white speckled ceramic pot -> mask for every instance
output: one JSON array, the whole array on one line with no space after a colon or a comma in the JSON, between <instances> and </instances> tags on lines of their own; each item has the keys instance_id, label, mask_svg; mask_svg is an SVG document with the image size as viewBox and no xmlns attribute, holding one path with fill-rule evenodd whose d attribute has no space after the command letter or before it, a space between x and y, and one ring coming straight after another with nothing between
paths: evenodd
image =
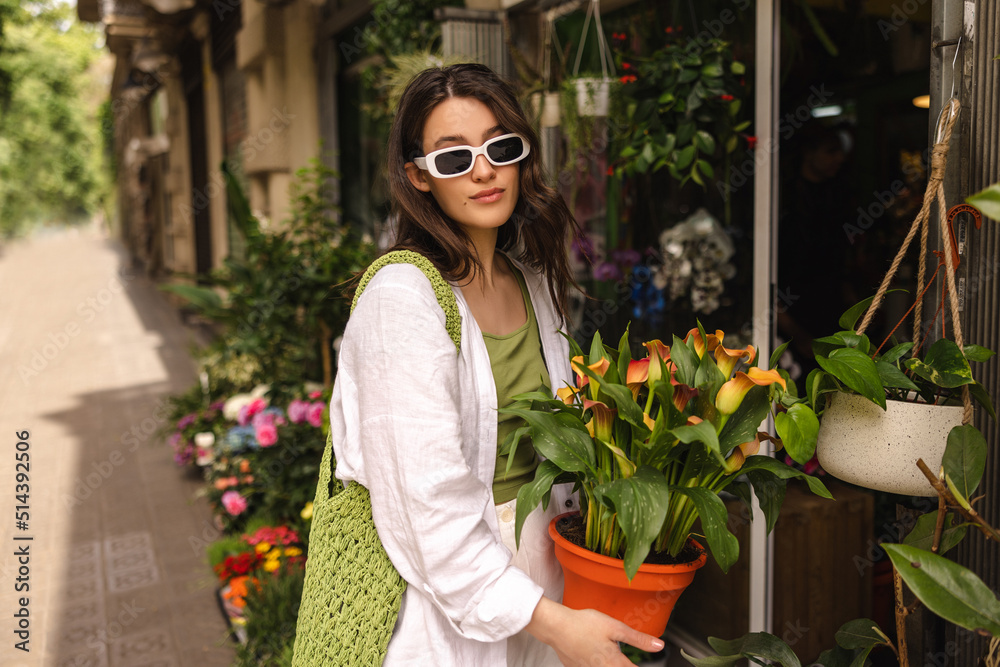
<instances>
[{"instance_id":1,"label":"white speckled ceramic pot","mask_svg":"<svg viewBox=\"0 0 1000 667\"><path fill-rule=\"evenodd\" d=\"M863 396L837 392L822 415L817 444L817 457L823 468L835 477L867 488L905 495L936 496L936 492L916 465L917 460L922 458L935 474L939 469L950 429L962 423L963 406L941 406L889 400L886 412Z\"/></svg>"}]
</instances>

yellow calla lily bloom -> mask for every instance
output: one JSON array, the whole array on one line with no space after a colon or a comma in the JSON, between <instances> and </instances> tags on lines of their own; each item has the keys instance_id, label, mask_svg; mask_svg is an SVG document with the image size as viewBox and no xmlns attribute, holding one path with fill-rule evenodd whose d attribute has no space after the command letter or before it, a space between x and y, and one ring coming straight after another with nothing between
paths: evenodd
<instances>
[{"instance_id":1,"label":"yellow calla lily bloom","mask_svg":"<svg viewBox=\"0 0 1000 667\"><path fill-rule=\"evenodd\" d=\"M721 370L726 378L730 377L737 363L742 359L751 360L755 352L754 346L749 345L744 349L730 349L718 344L714 350L717 367Z\"/></svg>"},{"instance_id":2,"label":"yellow calla lily bloom","mask_svg":"<svg viewBox=\"0 0 1000 667\"><path fill-rule=\"evenodd\" d=\"M670 357L670 348L657 339L643 344L647 348L648 352L647 358L648 362L646 384L651 388L656 381L660 380L662 375L660 365L661 360L666 363Z\"/></svg>"},{"instance_id":3,"label":"yellow calla lily bloom","mask_svg":"<svg viewBox=\"0 0 1000 667\"><path fill-rule=\"evenodd\" d=\"M731 474L739 470L745 462L747 457L758 454L760 447L760 437L759 435L753 440L741 444L733 450L725 462L725 469L727 474Z\"/></svg>"},{"instance_id":4,"label":"yellow calla lily bloom","mask_svg":"<svg viewBox=\"0 0 1000 667\"><path fill-rule=\"evenodd\" d=\"M715 404L720 413L727 415L733 414L751 388L755 386L768 386L775 383L780 384L785 390L786 384L784 379L777 370L770 370L764 371L754 366L747 372L739 371L721 387L716 397Z\"/></svg>"}]
</instances>

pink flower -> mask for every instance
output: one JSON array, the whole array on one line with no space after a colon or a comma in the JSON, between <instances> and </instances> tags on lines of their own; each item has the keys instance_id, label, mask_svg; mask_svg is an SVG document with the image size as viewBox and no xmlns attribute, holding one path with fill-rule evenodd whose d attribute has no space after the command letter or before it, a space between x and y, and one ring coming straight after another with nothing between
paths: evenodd
<instances>
[{"instance_id":1,"label":"pink flower","mask_svg":"<svg viewBox=\"0 0 1000 667\"><path fill-rule=\"evenodd\" d=\"M318 428L322 426L323 418L322 414L325 406L323 403L317 402L309 405L306 420L313 426Z\"/></svg>"},{"instance_id":2,"label":"pink flower","mask_svg":"<svg viewBox=\"0 0 1000 667\"><path fill-rule=\"evenodd\" d=\"M248 415L252 417L254 415L263 411L267 406L267 404L265 400L261 398L256 398L249 404L248 409Z\"/></svg>"},{"instance_id":3,"label":"pink flower","mask_svg":"<svg viewBox=\"0 0 1000 667\"><path fill-rule=\"evenodd\" d=\"M247 509L247 502L245 498L236 491L231 490L224 493L220 499L226 511L233 516L237 516Z\"/></svg>"},{"instance_id":4,"label":"pink flower","mask_svg":"<svg viewBox=\"0 0 1000 667\"><path fill-rule=\"evenodd\" d=\"M289 419L292 423L301 423L306 420L310 403L295 398L289 405L287 410Z\"/></svg>"},{"instance_id":5,"label":"pink flower","mask_svg":"<svg viewBox=\"0 0 1000 667\"><path fill-rule=\"evenodd\" d=\"M265 423L255 427L255 435L261 447L268 447L274 445L278 439L276 426L272 423Z\"/></svg>"},{"instance_id":6,"label":"pink flower","mask_svg":"<svg viewBox=\"0 0 1000 667\"><path fill-rule=\"evenodd\" d=\"M321 397L322 395L322 391L314 391L309 394L309 398L312 399L317 399Z\"/></svg>"},{"instance_id":7,"label":"pink flower","mask_svg":"<svg viewBox=\"0 0 1000 667\"><path fill-rule=\"evenodd\" d=\"M264 413L259 413L253 416L250 423L256 429L265 425L275 425L275 414L268 412L262 412Z\"/></svg>"}]
</instances>

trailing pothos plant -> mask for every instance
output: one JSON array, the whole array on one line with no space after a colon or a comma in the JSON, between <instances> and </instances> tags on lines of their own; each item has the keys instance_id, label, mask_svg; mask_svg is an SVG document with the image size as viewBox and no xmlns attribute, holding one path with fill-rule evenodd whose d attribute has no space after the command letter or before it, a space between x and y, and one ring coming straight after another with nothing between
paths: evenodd
<instances>
[{"instance_id":1,"label":"trailing pothos plant","mask_svg":"<svg viewBox=\"0 0 1000 667\"><path fill-rule=\"evenodd\" d=\"M796 394L794 383L774 367L783 350L777 350L766 368L760 366L756 348L724 348L722 330L709 335L700 325L681 339L675 335L669 347L658 340L645 343L647 357L633 360L627 330L616 348L605 346L597 333L587 354L570 338L571 362L577 378L576 386L559 388L554 399L548 388L516 396L513 404L500 410L524 419L525 423L508 437L501 449L512 456L523 435L529 435L536 451L545 458L537 468L534 480L521 488L517 496L516 538L527 516L540 503L547 506L553 484L572 481L580 491L587 549L623 560L626 575L631 579L652 550L678 556L690 538L695 521L700 518L708 547L724 572L738 557L739 543L727 526L727 512L719 492L730 491L749 505L751 488L759 500L769 532L777 521L787 479L803 478L816 495L832 497L820 481L757 451L764 439L783 445L793 459L803 464L813 456L819 423L810 405ZM770 413L780 440L758 429Z\"/></svg>"},{"instance_id":2,"label":"trailing pothos plant","mask_svg":"<svg viewBox=\"0 0 1000 667\"><path fill-rule=\"evenodd\" d=\"M816 413L822 414L826 401L826 395L836 391L860 394L886 410L886 400L917 400L931 404L948 405L961 403L960 391L967 386L971 396L995 419L996 415L988 393L973 377L970 361L985 362L995 353L979 345L966 345L960 349L956 342L947 338L938 339L929 346L922 358L912 342L893 343L884 351L874 347L868 337L855 331L856 322L869 307L874 297L870 297L849 309L839 320L842 331L813 341L813 349L819 368L812 371L806 381L807 396Z\"/></svg>"}]
</instances>

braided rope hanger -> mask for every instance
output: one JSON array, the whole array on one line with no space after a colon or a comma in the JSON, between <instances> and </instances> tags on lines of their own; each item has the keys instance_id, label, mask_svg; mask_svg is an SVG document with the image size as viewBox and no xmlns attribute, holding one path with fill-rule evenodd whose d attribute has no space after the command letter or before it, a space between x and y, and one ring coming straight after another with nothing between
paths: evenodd
<instances>
[{"instance_id":1,"label":"braided rope hanger","mask_svg":"<svg viewBox=\"0 0 1000 667\"><path fill-rule=\"evenodd\" d=\"M937 201L946 268L945 277L955 341L959 348L964 351L964 339L961 326L957 292L955 285L955 259L957 252L947 224L947 212L943 183L947 165L950 139L961 108L959 100L953 96L942 110L938 119L934 145L931 154L931 170L921 208L880 286L857 331L859 335L864 333L883 301L886 292L908 249L918 229L921 231L920 252L918 261L917 294L923 295L926 270L925 262L929 230L929 215L932 203ZM973 409L968 385L962 387L963 410L963 424L972 423ZM920 325L922 314L922 300L919 296L915 304L913 340L916 344L920 338Z\"/></svg>"}]
</instances>

